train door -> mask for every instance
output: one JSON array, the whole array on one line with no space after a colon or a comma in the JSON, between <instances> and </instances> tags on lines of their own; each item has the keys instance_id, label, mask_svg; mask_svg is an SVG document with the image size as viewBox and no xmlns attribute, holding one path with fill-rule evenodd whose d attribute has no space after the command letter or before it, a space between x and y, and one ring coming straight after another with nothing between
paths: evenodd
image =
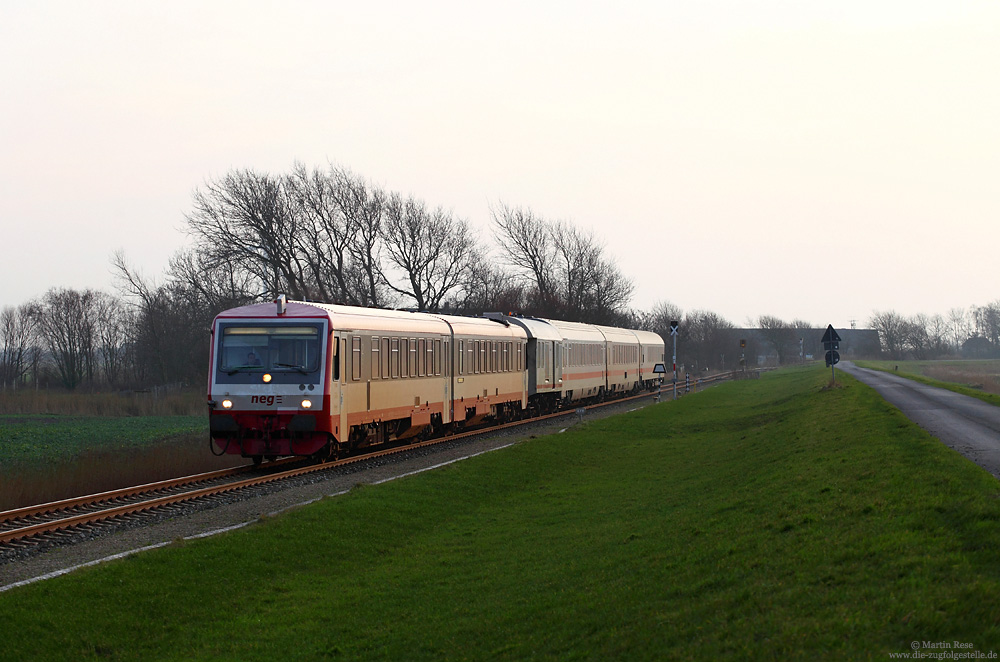
<instances>
[{"instance_id":1,"label":"train door","mask_svg":"<svg viewBox=\"0 0 1000 662\"><path fill-rule=\"evenodd\" d=\"M562 389L563 373L563 358L566 353L562 343L553 343L554 350L553 371L553 384L561 391Z\"/></svg>"},{"instance_id":2,"label":"train door","mask_svg":"<svg viewBox=\"0 0 1000 662\"><path fill-rule=\"evenodd\" d=\"M350 356L348 349L346 336L342 337L335 334L332 338L335 351L333 358L333 377L331 387L331 417L336 421L335 428L335 435L340 443L348 441L350 432L347 415L348 411L348 404L345 400L346 390L344 386L346 372L349 364L348 360Z\"/></svg>"},{"instance_id":3,"label":"train door","mask_svg":"<svg viewBox=\"0 0 1000 662\"><path fill-rule=\"evenodd\" d=\"M545 388L550 390L554 388L553 357L553 343L550 341L544 341L539 348L539 353L540 371L538 382L540 386L544 385Z\"/></svg>"},{"instance_id":4,"label":"train door","mask_svg":"<svg viewBox=\"0 0 1000 662\"><path fill-rule=\"evenodd\" d=\"M531 337L527 339L526 352L526 362L525 367L528 382L527 387L529 396L537 394L538 384L538 369L537 354L539 341L535 338Z\"/></svg>"},{"instance_id":5,"label":"train door","mask_svg":"<svg viewBox=\"0 0 1000 662\"><path fill-rule=\"evenodd\" d=\"M442 381L444 386L444 395L442 413L442 424L450 423L453 419L453 411L454 405L452 396L453 392L451 361L451 336L444 336L436 342L443 347L443 353L438 352L436 360L441 362L439 373L442 377Z\"/></svg>"}]
</instances>

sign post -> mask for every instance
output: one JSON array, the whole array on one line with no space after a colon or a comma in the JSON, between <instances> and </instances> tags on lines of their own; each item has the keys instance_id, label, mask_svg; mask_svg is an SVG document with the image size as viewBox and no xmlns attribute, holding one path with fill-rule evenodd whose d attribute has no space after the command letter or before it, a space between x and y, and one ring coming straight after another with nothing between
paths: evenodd
<instances>
[{"instance_id":1,"label":"sign post","mask_svg":"<svg viewBox=\"0 0 1000 662\"><path fill-rule=\"evenodd\" d=\"M656 402L660 401L662 390L663 376L665 373L665 367L663 363L656 363L653 370L653 373L661 376L660 379L660 386L656 396Z\"/></svg>"},{"instance_id":2,"label":"sign post","mask_svg":"<svg viewBox=\"0 0 1000 662\"><path fill-rule=\"evenodd\" d=\"M827 366L831 367L831 383L835 383L835 364L839 362L840 358L839 351L839 343L842 340L833 327L829 325L822 339L823 344L826 351L825 358Z\"/></svg>"}]
</instances>

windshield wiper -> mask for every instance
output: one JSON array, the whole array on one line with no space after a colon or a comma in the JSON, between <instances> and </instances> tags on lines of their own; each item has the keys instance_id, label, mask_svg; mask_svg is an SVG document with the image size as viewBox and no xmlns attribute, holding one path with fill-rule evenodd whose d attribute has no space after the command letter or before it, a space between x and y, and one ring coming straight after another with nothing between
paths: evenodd
<instances>
[{"instance_id":1,"label":"windshield wiper","mask_svg":"<svg viewBox=\"0 0 1000 662\"><path fill-rule=\"evenodd\" d=\"M260 369L263 367L259 365L244 365L242 366L238 366L227 370L227 375L231 376L239 372L244 370L255 369Z\"/></svg>"},{"instance_id":2,"label":"windshield wiper","mask_svg":"<svg viewBox=\"0 0 1000 662\"><path fill-rule=\"evenodd\" d=\"M285 363L273 363L274 367L286 368L296 370L304 375L309 374L304 366Z\"/></svg>"}]
</instances>

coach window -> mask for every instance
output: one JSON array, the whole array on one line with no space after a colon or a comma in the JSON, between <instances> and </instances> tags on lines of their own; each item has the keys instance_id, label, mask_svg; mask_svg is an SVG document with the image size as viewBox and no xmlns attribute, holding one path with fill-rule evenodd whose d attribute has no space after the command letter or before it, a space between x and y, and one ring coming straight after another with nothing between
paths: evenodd
<instances>
[{"instance_id":1,"label":"coach window","mask_svg":"<svg viewBox=\"0 0 1000 662\"><path fill-rule=\"evenodd\" d=\"M390 342L390 338L384 337L381 340L381 365L380 369L381 377L384 379L389 377Z\"/></svg>"},{"instance_id":2,"label":"coach window","mask_svg":"<svg viewBox=\"0 0 1000 662\"><path fill-rule=\"evenodd\" d=\"M440 339L436 339L434 343L434 359L435 375L441 375L442 371L441 369L442 353L442 342Z\"/></svg>"},{"instance_id":3,"label":"coach window","mask_svg":"<svg viewBox=\"0 0 1000 662\"><path fill-rule=\"evenodd\" d=\"M356 381L361 379L361 368L362 358L361 354L362 350L360 336L352 336L352 379Z\"/></svg>"},{"instance_id":4,"label":"coach window","mask_svg":"<svg viewBox=\"0 0 1000 662\"><path fill-rule=\"evenodd\" d=\"M379 337L371 337L371 361L370 365L371 373L371 378L375 379L379 379L379 367L381 363L380 356L380 344Z\"/></svg>"},{"instance_id":5,"label":"coach window","mask_svg":"<svg viewBox=\"0 0 1000 662\"><path fill-rule=\"evenodd\" d=\"M464 375L464 340L459 339L457 349L458 358L457 375Z\"/></svg>"},{"instance_id":6,"label":"coach window","mask_svg":"<svg viewBox=\"0 0 1000 662\"><path fill-rule=\"evenodd\" d=\"M417 347L417 353L418 373L420 377L426 376L426 354L425 339L422 338L418 340Z\"/></svg>"},{"instance_id":7,"label":"coach window","mask_svg":"<svg viewBox=\"0 0 1000 662\"><path fill-rule=\"evenodd\" d=\"M399 378L399 354L400 356L399 347L399 338L391 338L391 355L390 359L391 377L394 378Z\"/></svg>"},{"instance_id":8,"label":"coach window","mask_svg":"<svg viewBox=\"0 0 1000 662\"><path fill-rule=\"evenodd\" d=\"M339 339L334 336L331 336L333 348L333 356L332 360L333 366L333 381L336 382L340 380L340 343Z\"/></svg>"}]
</instances>

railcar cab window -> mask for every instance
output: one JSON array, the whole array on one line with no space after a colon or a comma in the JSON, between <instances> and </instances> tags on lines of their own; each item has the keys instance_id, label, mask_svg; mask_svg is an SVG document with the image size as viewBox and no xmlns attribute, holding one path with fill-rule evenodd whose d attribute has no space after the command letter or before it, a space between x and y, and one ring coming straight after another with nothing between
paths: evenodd
<instances>
[{"instance_id":1,"label":"railcar cab window","mask_svg":"<svg viewBox=\"0 0 1000 662\"><path fill-rule=\"evenodd\" d=\"M274 383L318 383L320 378L321 356L321 325L249 324L235 322L221 324L217 348L216 383L259 383L263 373L271 374Z\"/></svg>"}]
</instances>

